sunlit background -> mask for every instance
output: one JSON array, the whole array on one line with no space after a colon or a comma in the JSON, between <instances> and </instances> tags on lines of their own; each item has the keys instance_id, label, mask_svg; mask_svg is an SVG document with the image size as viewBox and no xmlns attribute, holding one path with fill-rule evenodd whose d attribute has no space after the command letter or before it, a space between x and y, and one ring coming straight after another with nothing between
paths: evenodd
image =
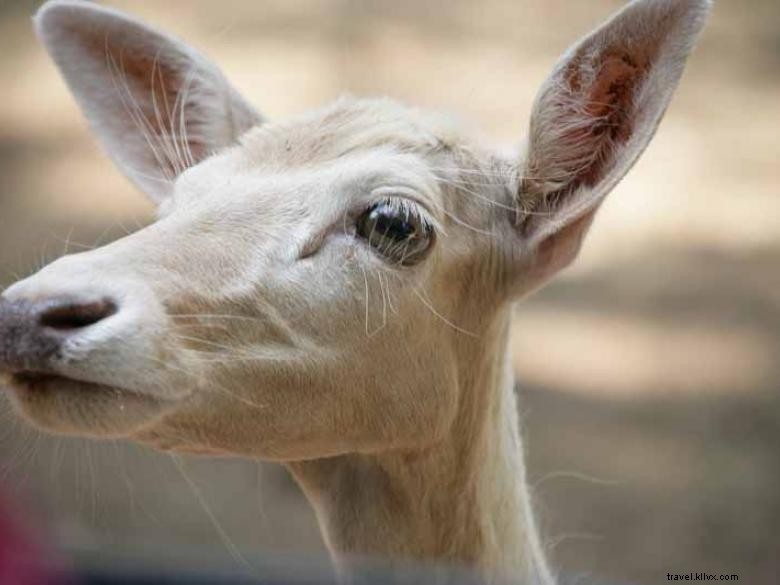
<instances>
[{"instance_id":1,"label":"sunlit background","mask_svg":"<svg viewBox=\"0 0 780 585\"><path fill-rule=\"evenodd\" d=\"M666 572L738 573L741 582L769 584L780 574L780 150L780 4L776 0L720 1L658 134L643 158L614 192L599 215L577 266L518 308L513 347L533 490L552 564L570 576L647 585L666 581ZM267 115L276 119L318 106L344 92L387 96L456 114L470 127L504 145L521 139L536 89L565 47L622 4L617 0L300 0L111 2L191 41L225 68L229 78ZM151 564L183 563L196 559L232 564L226 538L243 554L298 559L324 554L312 512L282 468L248 461L184 458L181 470L167 456L124 444L47 438L23 427L0 401L0 484L18 499L59 547L87 563L125 562L138 557ZM3 0L0 13L0 286L8 284L64 253L104 243L151 220L151 207L99 152L62 81L33 37L29 18L39 2Z\"/></svg>"}]
</instances>

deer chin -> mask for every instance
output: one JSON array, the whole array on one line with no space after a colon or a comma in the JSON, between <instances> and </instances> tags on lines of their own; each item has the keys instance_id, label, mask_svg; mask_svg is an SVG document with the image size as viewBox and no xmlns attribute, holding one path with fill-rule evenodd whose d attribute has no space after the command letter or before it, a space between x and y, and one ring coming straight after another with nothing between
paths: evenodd
<instances>
[{"instance_id":1,"label":"deer chin","mask_svg":"<svg viewBox=\"0 0 780 585\"><path fill-rule=\"evenodd\" d=\"M12 401L21 415L34 426L47 432L58 434L105 438L123 438L154 422L166 414L173 407L173 402L118 387L90 382L56 374L29 372L20 372L9 375L4 382L11 389Z\"/></svg>"}]
</instances>

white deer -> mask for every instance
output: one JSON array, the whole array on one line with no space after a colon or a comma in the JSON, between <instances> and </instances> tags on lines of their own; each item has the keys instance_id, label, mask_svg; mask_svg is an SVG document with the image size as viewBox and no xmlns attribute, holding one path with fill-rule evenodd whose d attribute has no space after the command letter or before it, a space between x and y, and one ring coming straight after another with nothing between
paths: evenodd
<instances>
[{"instance_id":1,"label":"white deer","mask_svg":"<svg viewBox=\"0 0 780 585\"><path fill-rule=\"evenodd\" d=\"M343 98L321 110L281 122L266 121L228 83L217 68L190 47L118 11L74 0L45 3L34 25L106 151L129 178L160 205L157 222L102 248L61 258L4 291L0 304L0 371L5 372L17 411L34 425L52 433L127 439L175 452L241 456L284 463L315 508L326 542L337 561L363 554L467 564L488 575L515 574L531 583L552 583L530 504L507 347L512 304L572 262L602 200L634 163L656 130L709 10L709 0L636 0L569 49L542 87L532 111L529 136L512 157L484 147L433 117L390 101Z\"/></svg>"}]
</instances>

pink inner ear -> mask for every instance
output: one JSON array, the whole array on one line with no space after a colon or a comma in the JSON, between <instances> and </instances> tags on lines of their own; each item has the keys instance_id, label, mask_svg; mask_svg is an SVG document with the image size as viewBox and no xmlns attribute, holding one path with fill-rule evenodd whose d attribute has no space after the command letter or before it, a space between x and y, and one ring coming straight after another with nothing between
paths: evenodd
<instances>
[{"instance_id":1,"label":"pink inner ear","mask_svg":"<svg viewBox=\"0 0 780 585\"><path fill-rule=\"evenodd\" d=\"M559 147L574 154L572 158L571 179L564 189L570 192L582 186L593 187L604 178L609 169L615 147L628 141L633 131L634 99L637 89L646 75L651 60L650 47L631 51L626 48L613 47L591 58L595 62L588 64L582 54L575 56L564 74L564 80L573 98L569 105L570 112L561 112L562 123L566 125L565 117L583 118L579 124L575 123L571 129L563 133ZM594 78L589 83L582 81L586 66L596 71Z\"/></svg>"},{"instance_id":2,"label":"pink inner ear","mask_svg":"<svg viewBox=\"0 0 780 585\"><path fill-rule=\"evenodd\" d=\"M604 180L616 162L620 146L626 144L633 135L637 108L635 98L660 50L660 39L652 34L640 39L636 34L613 38L598 36L579 48L541 96L536 126L532 126L532 149L527 174L521 189L520 197L533 207L543 206L551 210L569 194L582 187L593 188Z\"/></svg>"},{"instance_id":3,"label":"pink inner ear","mask_svg":"<svg viewBox=\"0 0 780 585\"><path fill-rule=\"evenodd\" d=\"M176 57L153 46L141 46L126 39L121 31L93 29L74 29L69 33L81 38L81 47L92 55L95 63L104 63L110 82L109 99L116 99L126 117L121 123L134 125L156 147L155 162L166 176L175 177L194 162L208 155L206 146L198 139L198 126L196 118L190 114L191 106L182 91L187 92L192 89L186 73L176 66Z\"/></svg>"},{"instance_id":4,"label":"pink inner ear","mask_svg":"<svg viewBox=\"0 0 780 585\"><path fill-rule=\"evenodd\" d=\"M590 97L585 108L586 114L596 119L592 132L593 136L599 136L605 133L609 133L611 138L624 142L631 134L630 119L625 113L630 109L633 90L640 75L637 64L626 54L620 55L605 55L595 82L590 89ZM574 87L575 81L570 79L570 84Z\"/></svg>"}]
</instances>

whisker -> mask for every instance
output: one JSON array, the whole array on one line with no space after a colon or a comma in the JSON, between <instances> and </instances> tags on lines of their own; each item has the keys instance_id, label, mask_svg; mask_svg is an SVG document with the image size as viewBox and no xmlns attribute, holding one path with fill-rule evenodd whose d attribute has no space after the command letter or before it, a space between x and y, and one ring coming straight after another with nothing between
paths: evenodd
<instances>
[{"instance_id":1,"label":"whisker","mask_svg":"<svg viewBox=\"0 0 780 585\"><path fill-rule=\"evenodd\" d=\"M414 288L411 289L414 293L433 314L456 331L475 338L479 338L480 336L472 332L462 328L453 323L437 311L430 302L425 299L423 295L421 295L418 289Z\"/></svg>"},{"instance_id":2,"label":"whisker","mask_svg":"<svg viewBox=\"0 0 780 585\"><path fill-rule=\"evenodd\" d=\"M600 478L576 471L571 471L561 470L551 472L544 475L535 482L532 487L535 491L540 486L551 480L558 479L573 479L583 481L594 484L606 486L619 485L625 483L618 480L613 480Z\"/></svg>"},{"instance_id":3,"label":"whisker","mask_svg":"<svg viewBox=\"0 0 780 585\"><path fill-rule=\"evenodd\" d=\"M268 408L267 404L257 403L243 396L234 393L212 380L209 384L209 389L214 389L253 408ZM198 376L181 367L176 366L150 355L143 355L144 358L163 366L164 368L172 370L182 374L186 377L197 380ZM223 363L225 360L214 360L214 363Z\"/></svg>"},{"instance_id":4,"label":"whisker","mask_svg":"<svg viewBox=\"0 0 780 585\"><path fill-rule=\"evenodd\" d=\"M211 319L234 320L250 322L256 322L266 324L267 320L255 317L229 314L210 314L206 313L200 314L196 313L190 314L175 313L177 314L171 314L170 317L176 319L182 318L183 319Z\"/></svg>"},{"instance_id":5,"label":"whisker","mask_svg":"<svg viewBox=\"0 0 780 585\"><path fill-rule=\"evenodd\" d=\"M212 524L222 543L235 561L241 565L251 574L255 571L231 539L215 515L201 491L187 473L183 460L177 454L169 453L174 464L189 487L193 495L199 503Z\"/></svg>"}]
</instances>

